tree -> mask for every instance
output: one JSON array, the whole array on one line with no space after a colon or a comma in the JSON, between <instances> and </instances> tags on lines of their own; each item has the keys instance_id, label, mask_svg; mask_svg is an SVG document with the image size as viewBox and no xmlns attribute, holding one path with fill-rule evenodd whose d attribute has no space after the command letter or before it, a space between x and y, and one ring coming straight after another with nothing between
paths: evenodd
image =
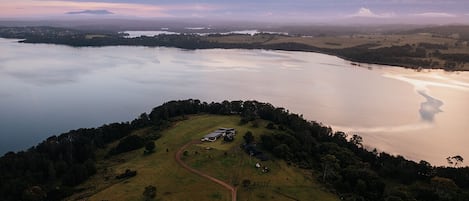
<instances>
[{"instance_id":1,"label":"tree","mask_svg":"<svg viewBox=\"0 0 469 201\"><path fill-rule=\"evenodd\" d=\"M463 157L459 156L461 155L455 155L457 156L447 157L446 159L449 165L451 166L458 167L458 165L459 165L464 162L462 161L464 160Z\"/></svg>"},{"instance_id":2,"label":"tree","mask_svg":"<svg viewBox=\"0 0 469 201\"><path fill-rule=\"evenodd\" d=\"M251 131L247 131L243 137L247 145L248 144L249 144L253 142L254 141L254 137Z\"/></svg>"},{"instance_id":3,"label":"tree","mask_svg":"<svg viewBox=\"0 0 469 201\"><path fill-rule=\"evenodd\" d=\"M139 136L135 135L130 135L119 141L118 145L114 148L110 150L109 154L111 155L115 155L117 154L126 152L141 148L145 145L144 143L144 139Z\"/></svg>"},{"instance_id":4,"label":"tree","mask_svg":"<svg viewBox=\"0 0 469 201\"><path fill-rule=\"evenodd\" d=\"M321 156L321 161L323 169L323 182L325 182L327 178L328 175L332 174L334 170L339 168L339 161L334 155L328 154L322 157Z\"/></svg>"},{"instance_id":5,"label":"tree","mask_svg":"<svg viewBox=\"0 0 469 201\"><path fill-rule=\"evenodd\" d=\"M289 146L285 144L281 144L273 148L272 152L277 156L287 160L291 158L291 151Z\"/></svg>"},{"instance_id":6,"label":"tree","mask_svg":"<svg viewBox=\"0 0 469 201\"><path fill-rule=\"evenodd\" d=\"M243 187L247 188L251 185L251 181L248 179L244 179L242 182Z\"/></svg>"},{"instance_id":7,"label":"tree","mask_svg":"<svg viewBox=\"0 0 469 201\"><path fill-rule=\"evenodd\" d=\"M145 149L144 153L149 154L149 153L153 153L155 148L155 145L154 141L148 141L145 145Z\"/></svg>"},{"instance_id":8,"label":"tree","mask_svg":"<svg viewBox=\"0 0 469 201\"><path fill-rule=\"evenodd\" d=\"M391 195L391 196L386 197L385 200L386 201L401 201L403 200L399 197Z\"/></svg>"},{"instance_id":9,"label":"tree","mask_svg":"<svg viewBox=\"0 0 469 201\"><path fill-rule=\"evenodd\" d=\"M71 168L69 168L69 169L62 179L63 184L67 185L68 186L73 186L78 184L82 182L87 179L89 175L88 172L87 168L82 164L73 164Z\"/></svg>"},{"instance_id":10,"label":"tree","mask_svg":"<svg viewBox=\"0 0 469 201\"><path fill-rule=\"evenodd\" d=\"M349 139L350 143L351 143L357 146L358 147L363 148L363 138L361 136L354 134L350 140Z\"/></svg>"},{"instance_id":11,"label":"tree","mask_svg":"<svg viewBox=\"0 0 469 201\"><path fill-rule=\"evenodd\" d=\"M125 179L129 178L134 177L137 175L137 171L135 170L126 169L125 172L115 176L116 179Z\"/></svg>"},{"instance_id":12,"label":"tree","mask_svg":"<svg viewBox=\"0 0 469 201\"><path fill-rule=\"evenodd\" d=\"M261 142L264 149L271 151L274 147L274 142L273 138L269 135L264 134L262 135L261 136Z\"/></svg>"},{"instance_id":13,"label":"tree","mask_svg":"<svg viewBox=\"0 0 469 201\"><path fill-rule=\"evenodd\" d=\"M144 199L145 201L149 201L153 200L156 196L157 190L155 186L149 185L150 186L146 186L143 193Z\"/></svg>"},{"instance_id":14,"label":"tree","mask_svg":"<svg viewBox=\"0 0 469 201\"><path fill-rule=\"evenodd\" d=\"M347 140L347 134L345 132L339 131L335 133L334 133L333 137L338 140L344 142L348 141Z\"/></svg>"},{"instance_id":15,"label":"tree","mask_svg":"<svg viewBox=\"0 0 469 201\"><path fill-rule=\"evenodd\" d=\"M271 122L270 121L266 127L268 129L275 129L275 127L273 123Z\"/></svg>"},{"instance_id":16,"label":"tree","mask_svg":"<svg viewBox=\"0 0 469 201\"><path fill-rule=\"evenodd\" d=\"M417 173L420 177L424 178L428 178L428 177L432 176L433 172L433 168L429 162L422 160L418 163L417 168Z\"/></svg>"},{"instance_id":17,"label":"tree","mask_svg":"<svg viewBox=\"0 0 469 201\"><path fill-rule=\"evenodd\" d=\"M454 181L448 178L440 177L433 177L430 182L434 192L439 196L437 197L443 198L440 200L455 200L455 193L459 188L454 182Z\"/></svg>"},{"instance_id":18,"label":"tree","mask_svg":"<svg viewBox=\"0 0 469 201\"><path fill-rule=\"evenodd\" d=\"M37 186L34 186L29 188L24 191L22 196L23 200L28 201L42 201L46 199L46 194L41 187Z\"/></svg>"},{"instance_id":19,"label":"tree","mask_svg":"<svg viewBox=\"0 0 469 201\"><path fill-rule=\"evenodd\" d=\"M259 119L254 119L253 121L252 119L251 125L252 123L252 127L257 128L259 127L260 121Z\"/></svg>"}]
</instances>

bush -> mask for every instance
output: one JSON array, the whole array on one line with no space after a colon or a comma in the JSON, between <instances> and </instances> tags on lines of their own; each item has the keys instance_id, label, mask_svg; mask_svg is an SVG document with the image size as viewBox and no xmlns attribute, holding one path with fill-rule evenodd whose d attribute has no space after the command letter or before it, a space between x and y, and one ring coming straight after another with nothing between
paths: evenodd
<instances>
[{"instance_id":1,"label":"bush","mask_svg":"<svg viewBox=\"0 0 469 201\"><path fill-rule=\"evenodd\" d=\"M145 201L149 201L153 200L156 196L156 194L157 190L155 186L149 185L150 186L146 186L144 191L143 193L144 199Z\"/></svg>"},{"instance_id":2,"label":"bush","mask_svg":"<svg viewBox=\"0 0 469 201\"><path fill-rule=\"evenodd\" d=\"M247 188L251 185L251 181L248 179L244 179L242 182L243 187Z\"/></svg>"},{"instance_id":3,"label":"bush","mask_svg":"<svg viewBox=\"0 0 469 201\"><path fill-rule=\"evenodd\" d=\"M248 123L249 121L250 120L244 117L243 116L240 120L239 124L242 125L244 125Z\"/></svg>"},{"instance_id":4,"label":"bush","mask_svg":"<svg viewBox=\"0 0 469 201\"><path fill-rule=\"evenodd\" d=\"M121 140L118 145L114 148L110 150L109 154L112 155L114 155L130 151L138 149L143 147L144 145L144 140L140 137L135 135L131 135Z\"/></svg>"},{"instance_id":5,"label":"bush","mask_svg":"<svg viewBox=\"0 0 469 201\"><path fill-rule=\"evenodd\" d=\"M269 125L266 126L267 129L275 129L275 127L273 123L271 122L267 124Z\"/></svg>"},{"instance_id":6,"label":"bush","mask_svg":"<svg viewBox=\"0 0 469 201\"><path fill-rule=\"evenodd\" d=\"M133 171L129 169L126 169L126 171L124 173L120 174L115 177L117 179L124 179L133 177L137 175L137 171Z\"/></svg>"},{"instance_id":7,"label":"bush","mask_svg":"<svg viewBox=\"0 0 469 201\"><path fill-rule=\"evenodd\" d=\"M247 145L248 144L249 144L253 142L254 141L254 137L251 131L247 131L243 137Z\"/></svg>"},{"instance_id":8,"label":"bush","mask_svg":"<svg viewBox=\"0 0 469 201\"><path fill-rule=\"evenodd\" d=\"M86 180L91 173L88 173L87 167L84 166L86 165L80 164L73 164L68 170L65 174L62 179L62 183L65 185L70 186L74 186Z\"/></svg>"},{"instance_id":9,"label":"bush","mask_svg":"<svg viewBox=\"0 0 469 201\"><path fill-rule=\"evenodd\" d=\"M257 128L259 127L260 121L259 119L256 119L251 122L252 126L252 127Z\"/></svg>"},{"instance_id":10,"label":"bush","mask_svg":"<svg viewBox=\"0 0 469 201\"><path fill-rule=\"evenodd\" d=\"M154 133L151 133L147 135L144 137L145 141L151 141L149 140L153 141L157 140L161 137L161 133L157 132L152 132Z\"/></svg>"},{"instance_id":11,"label":"bush","mask_svg":"<svg viewBox=\"0 0 469 201\"><path fill-rule=\"evenodd\" d=\"M156 146L155 145L154 141L150 141L145 144L145 149L144 154L149 154L154 152Z\"/></svg>"}]
</instances>

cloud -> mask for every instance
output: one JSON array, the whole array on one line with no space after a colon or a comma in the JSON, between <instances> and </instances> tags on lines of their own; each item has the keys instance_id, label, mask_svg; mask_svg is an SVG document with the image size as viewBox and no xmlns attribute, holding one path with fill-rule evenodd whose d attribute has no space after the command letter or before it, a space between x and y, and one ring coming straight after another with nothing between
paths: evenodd
<instances>
[{"instance_id":1,"label":"cloud","mask_svg":"<svg viewBox=\"0 0 469 201\"><path fill-rule=\"evenodd\" d=\"M423 17L456 17L456 15L448 13L442 12L424 12L426 13L421 13L413 14L414 16Z\"/></svg>"},{"instance_id":2,"label":"cloud","mask_svg":"<svg viewBox=\"0 0 469 201\"><path fill-rule=\"evenodd\" d=\"M106 15L115 14L107 10L84 10L82 11L73 11L65 13L66 14L72 14L70 15L79 14L84 14L101 15Z\"/></svg>"},{"instance_id":3,"label":"cloud","mask_svg":"<svg viewBox=\"0 0 469 201\"><path fill-rule=\"evenodd\" d=\"M68 11L79 10L76 12L69 12L65 14L82 14L107 15L111 13L102 12L112 10L112 13L116 15L128 16L151 17L172 17L179 16L180 13L203 12L218 10L217 6L210 4L177 3L173 4L161 4L157 5L153 4L147 4L127 2L104 2L82 1L84 2L72 1L44 0L40 1L36 0L4 1L0 0L2 7L2 12L0 12L0 17L25 17L48 16L58 16L63 14Z\"/></svg>"},{"instance_id":4,"label":"cloud","mask_svg":"<svg viewBox=\"0 0 469 201\"><path fill-rule=\"evenodd\" d=\"M420 115L422 120L428 122L433 122L434 118L434 116L438 113L442 112L443 111L439 108L443 105L443 102L442 101L432 97L428 95L423 91L418 91L419 94L423 96L426 100L426 101L421 103L419 111Z\"/></svg>"},{"instance_id":5,"label":"cloud","mask_svg":"<svg viewBox=\"0 0 469 201\"><path fill-rule=\"evenodd\" d=\"M394 13L387 13L379 14L375 13L368 8L363 7L359 9L355 14L349 15L349 17L359 17L376 18L386 18L393 17L394 15Z\"/></svg>"}]
</instances>

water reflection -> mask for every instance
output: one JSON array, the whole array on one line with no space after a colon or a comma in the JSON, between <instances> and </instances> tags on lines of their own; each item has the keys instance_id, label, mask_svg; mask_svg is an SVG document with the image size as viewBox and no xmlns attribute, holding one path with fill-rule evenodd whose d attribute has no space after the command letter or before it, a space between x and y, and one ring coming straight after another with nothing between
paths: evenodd
<instances>
[{"instance_id":1,"label":"water reflection","mask_svg":"<svg viewBox=\"0 0 469 201\"><path fill-rule=\"evenodd\" d=\"M444 77L440 75L436 75L435 72L427 73L421 72L423 73L409 74L389 74L387 73L382 76L406 82L414 86L417 91L429 91L429 87L441 87L461 90L465 91L469 91L469 83L462 81L453 79L449 77ZM464 76L461 76L461 79L464 79ZM468 74L465 71L464 75Z\"/></svg>"},{"instance_id":2,"label":"water reflection","mask_svg":"<svg viewBox=\"0 0 469 201\"><path fill-rule=\"evenodd\" d=\"M293 112L303 114L306 118L319 121L338 130L358 132L369 146L404 155L416 160L423 159L436 163L453 153L469 157L469 151L464 143L468 140L466 135L468 116L462 111L469 111L469 73L446 73L438 71L427 73L418 73L411 70L370 65L374 70L353 66L349 62L332 56L312 53L257 50L203 50L189 51L170 48L125 47L73 48L63 46L20 44L0 38L0 153L13 149L26 148L51 135L82 127L98 126L105 123L129 120L168 100L194 98L206 101L239 100L259 100L287 108ZM449 144L436 150L432 148L443 144Z\"/></svg>"},{"instance_id":3,"label":"water reflection","mask_svg":"<svg viewBox=\"0 0 469 201\"><path fill-rule=\"evenodd\" d=\"M353 127L338 126L334 126L332 127L336 130L351 132L360 134L367 133L387 133L391 134L407 132L423 130L429 129L435 127L429 122L419 122L419 123L394 126L390 126L368 127L361 127L357 126Z\"/></svg>"},{"instance_id":4,"label":"water reflection","mask_svg":"<svg viewBox=\"0 0 469 201\"><path fill-rule=\"evenodd\" d=\"M434 121L434 116L438 113L442 112L443 111L439 108L443 105L443 102L428 95L423 91L418 91L418 93L424 97L425 97L426 101L421 103L420 106L419 112L421 117L423 121L432 122Z\"/></svg>"}]
</instances>

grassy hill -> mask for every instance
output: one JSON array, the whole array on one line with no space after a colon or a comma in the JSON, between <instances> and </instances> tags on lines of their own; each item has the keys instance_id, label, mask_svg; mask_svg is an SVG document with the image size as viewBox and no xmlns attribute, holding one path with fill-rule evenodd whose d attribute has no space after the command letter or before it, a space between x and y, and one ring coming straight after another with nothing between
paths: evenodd
<instances>
[{"instance_id":1,"label":"grassy hill","mask_svg":"<svg viewBox=\"0 0 469 201\"><path fill-rule=\"evenodd\" d=\"M336 200L340 197L347 201L430 201L469 201L469 167L459 167L464 158L458 155L447 158L454 165L450 167L436 167L425 161L416 162L408 160L401 156L394 156L384 152L370 151L363 148L361 136L355 135L348 138L346 133L333 131L319 123L305 120L299 115L289 113L283 108L276 108L270 104L253 101L224 101L220 103L208 103L191 99L169 102L154 108L149 115L145 113L130 122L114 123L95 128L73 130L58 136L52 136L30 149L16 153L11 152L0 158L0 200L11 201L23 200L29 201L90 200L144 200L143 189L149 189L151 194L156 194L156 200ZM220 141L213 143L201 143L199 138L220 127L235 127L239 133L234 142L224 144ZM256 146L258 151L263 148L278 157L269 156L272 160L261 163L271 169L267 174L255 167L257 159L246 154L239 146L245 141L249 141L249 147ZM152 145L156 142L156 151L151 154L144 154L143 146ZM249 130L254 134L244 139L245 133ZM325 183L325 187L316 182L318 177ZM238 122L246 122L241 127Z\"/></svg>"},{"instance_id":2,"label":"grassy hill","mask_svg":"<svg viewBox=\"0 0 469 201\"><path fill-rule=\"evenodd\" d=\"M232 127L236 129L237 135L232 143L222 143L222 139L212 143L208 142L187 147L187 154L183 155L183 160L192 167L238 187L238 200L317 200L326 201L338 200L336 195L329 192L316 182L316 175L312 174L311 170L306 171L289 165L282 160L271 157L270 160L261 164L270 168L270 173L264 173L259 169L255 168L255 164L259 161L245 153L239 146L244 142L242 137L249 129L258 141L259 135L274 132L282 132L277 130L273 131L265 128L267 122L258 120L258 126L254 127L251 123L239 126L240 116L196 115L180 122L161 132L162 137L155 141L156 147L156 152L149 155L143 155L143 149L128 152L108 158L104 157L108 150L99 150L97 167L98 173L77 187L82 192L74 194L66 200L73 200L84 198L91 200L143 200L142 194L146 186L151 185L158 187L156 200L175 200L179 201L200 200L231 200L230 192L221 186L197 175L193 174L179 166L175 160L175 154L179 148L190 141L199 139L206 134L220 127ZM137 176L124 180L118 180L113 178L127 169L136 170ZM141 136L152 134L153 130L149 128L144 128L133 133ZM242 185L243 180L249 180L251 184L247 188Z\"/></svg>"}]
</instances>

